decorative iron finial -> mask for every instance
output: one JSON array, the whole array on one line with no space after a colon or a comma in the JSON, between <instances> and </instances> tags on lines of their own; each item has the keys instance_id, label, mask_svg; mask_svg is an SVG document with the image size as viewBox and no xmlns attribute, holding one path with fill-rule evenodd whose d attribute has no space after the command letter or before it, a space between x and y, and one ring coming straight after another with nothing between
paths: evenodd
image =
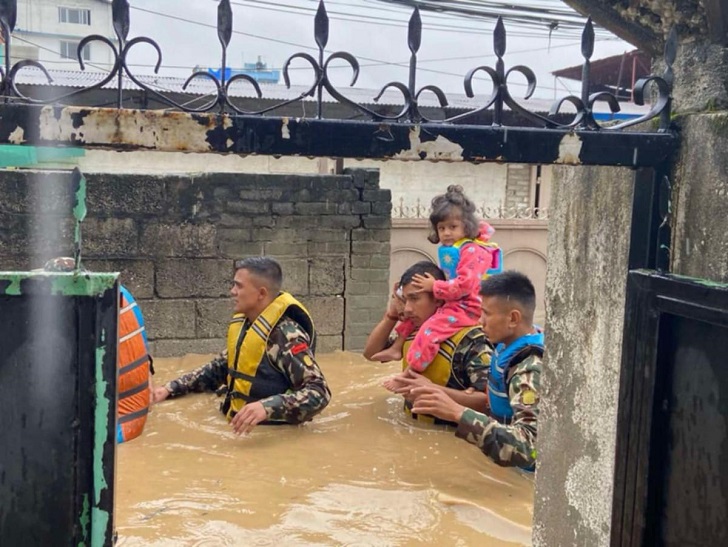
<instances>
[{"instance_id":1,"label":"decorative iron finial","mask_svg":"<svg viewBox=\"0 0 728 547\"><path fill-rule=\"evenodd\" d=\"M314 28L314 35L316 43L320 50L324 50L327 45L329 37L329 18L325 6L324 1L320 0L315 17Z\"/></svg>"},{"instance_id":2,"label":"decorative iron finial","mask_svg":"<svg viewBox=\"0 0 728 547\"><path fill-rule=\"evenodd\" d=\"M123 48L123 45L127 39L130 27L129 5L128 0L113 0L112 5L112 24L115 32Z\"/></svg>"},{"instance_id":3,"label":"decorative iron finial","mask_svg":"<svg viewBox=\"0 0 728 547\"><path fill-rule=\"evenodd\" d=\"M594 31L591 17L589 17L583 29L581 41L581 50L584 61L582 69L582 77L581 100L584 105L588 104L590 89L590 61L594 48Z\"/></svg>"}]
</instances>

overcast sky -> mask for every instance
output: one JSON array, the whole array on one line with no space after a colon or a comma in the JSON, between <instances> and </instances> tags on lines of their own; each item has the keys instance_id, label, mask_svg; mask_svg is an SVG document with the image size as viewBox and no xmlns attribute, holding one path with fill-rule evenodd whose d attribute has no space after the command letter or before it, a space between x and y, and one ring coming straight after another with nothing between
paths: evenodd
<instances>
[{"instance_id":1,"label":"overcast sky","mask_svg":"<svg viewBox=\"0 0 728 547\"><path fill-rule=\"evenodd\" d=\"M362 66L357 87L377 89L393 79L407 84L408 72L407 23L413 10L374 0L331 0L326 3L330 19L330 31L327 53L343 50L355 55ZM163 51L163 75L188 76L195 65L220 67L220 47L215 29L218 0L132 0L130 37L143 35L156 39ZM260 57L272 68L280 67L290 55L299 52L314 53L314 13L319 0L233 0L233 35L228 51L228 66L239 67L245 62L254 62ZM447 92L463 93L463 77L469 69L482 65L494 66L492 30L495 21L422 12L423 32L417 86L435 84ZM506 19L507 40L506 67L523 64L533 69L538 79L537 97L548 99L566 94L565 84L574 92L578 92L579 83L571 81L555 82L551 71L581 63L579 32L554 31L550 39L547 28L541 31L510 25ZM633 46L599 30L592 60L633 50ZM313 74L303 61L295 61L291 73L292 84L308 84ZM129 62L149 65L154 57L152 49L141 45L135 47ZM335 84L346 86L352 73L339 62ZM520 76L514 74L512 90L520 97L525 87ZM490 87L484 80L476 89L476 93L489 94ZM542 5L548 1L522 0L526 3ZM149 68L140 65L139 72L149 72ZM198 23L214 26L207 29Z\"/></svg>"}]
</instances>

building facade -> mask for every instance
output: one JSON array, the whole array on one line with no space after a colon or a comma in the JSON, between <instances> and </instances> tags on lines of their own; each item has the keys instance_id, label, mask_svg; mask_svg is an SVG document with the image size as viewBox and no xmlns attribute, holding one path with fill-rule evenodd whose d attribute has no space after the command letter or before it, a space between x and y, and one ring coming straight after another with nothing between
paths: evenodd
<instances>
[{"instance_id":1,"label":"building facade","mask_svg":"<svg viewBox=\"0 0 728 547\"><path fill-rule=\"evenodd\" d=\"M115 41L112 25L112 9L110 0L17 0L17 21L13 36L13 45L10 53L12 63L26 58L41 62L47 69L66 70L78 70L77 48L81 40L87 35L98 34ZM97 69L108 70L114 62L113 54L108 46L96 41L86 45L82 53L84 63Z\"/></svg>"}]
</instances>

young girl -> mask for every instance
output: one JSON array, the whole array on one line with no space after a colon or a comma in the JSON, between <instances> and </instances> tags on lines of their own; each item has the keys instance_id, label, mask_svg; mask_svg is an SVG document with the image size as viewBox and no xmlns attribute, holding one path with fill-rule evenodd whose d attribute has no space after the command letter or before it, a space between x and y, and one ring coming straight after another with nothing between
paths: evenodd
<instances>
[{"instance_id":1,"label":"young girl","mask_svg":"<svg viewBox=\"0 0 728 547\"><path fill-rule=\"evenodd\" d=\"M461 186L450 185L445 194L436 196L432 201L430 218L432 232L428 238L432 243L440 243L439 256L440 266L448 277L447 281L437 281L429 274L415 276L412 283L417 289L433 293L435 298L445 302L433 315L424 322L415 336L407 355L407 363L413 370L423 372L437 354L441 343L463 328L478 324L481 312L480 281L495 264L496 246L486 244L495 230L487 223L479 222L475 214L475 205L464 195ZM372 356L373 360L388 361L401 358L404 341L415 328L411 320L405 320L396 327L397 339L391 347Z\"/></svg>"}]
</instances>

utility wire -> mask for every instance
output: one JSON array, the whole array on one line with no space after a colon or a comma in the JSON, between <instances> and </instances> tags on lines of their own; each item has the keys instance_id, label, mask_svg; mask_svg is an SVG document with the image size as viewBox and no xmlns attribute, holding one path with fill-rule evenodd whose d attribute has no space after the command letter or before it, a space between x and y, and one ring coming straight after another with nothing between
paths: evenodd
<instances>
[{"instance_id":1,"label":"utility wire","mask_svg":"<svg viewBox=\"0 0 728 547\"><path fill-rule=\"evenodd\" d=\"M131 6L135 10L171 19L217 30L215 25L192 20L178 16L137 7ZM232 33L274 42L309 50L318 51L315 47L273 38L265 37L233 29ZM406 65L402 63L390 62L368 57L360 56L360 59L374 62L383 66L390 66L401 67ZM462 74L433 69L423 68L419 68L418 71L463 78ZM528 85L517 82L513 82L511 85L526 87ZM476 80L481 80L488 81L485 78L476 78Z\"/></svg>"},{"instance_id":2,"label":"utility wire","mask_svg":"<svg viewBox=\"0 0 728 547\"><path fill-rule=\"evenodd\" d=\"M407 28L408 24L406 20L393 21L392 19L362 14L357 14L327 10L329 19L391 27ZM314 14L316 9L303 6L296 6L279 2L269 2L261 0L245 0L245 2L230 2L234 5L247 8L294 14ZM458 25L451 25L423 22L423 29L439 32L454 32L470 34L489 34L492 29ZM549 32L550 20L541 25L542 32ZM516 26L524 26L519 20L509 20L509 25ZM555 39L571 39L562 33L551 37ZM510 32L512 36L521 37L520 33ZM533 33L533 25L528 26ZM572 33L578 29L569 29ZM526 36L533 36L532 32Z\"/></svg>"}]
</instances>

